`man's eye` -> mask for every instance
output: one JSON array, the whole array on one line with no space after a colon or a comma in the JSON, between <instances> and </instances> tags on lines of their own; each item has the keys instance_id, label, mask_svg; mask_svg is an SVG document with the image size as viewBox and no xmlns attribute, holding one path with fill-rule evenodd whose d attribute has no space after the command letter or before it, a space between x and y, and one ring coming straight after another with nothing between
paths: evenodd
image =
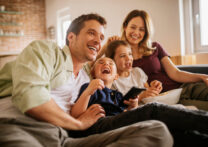
<instances>
[{"instance_id":1,"label":"man's eye","mask_svg":"<svg viewBox=\"0 0 208 147\"><path fill-rule=\"evenodd\" d=\"M94 32L87 32L91 35L94 35Z\"/></svg>"}]
</instances>

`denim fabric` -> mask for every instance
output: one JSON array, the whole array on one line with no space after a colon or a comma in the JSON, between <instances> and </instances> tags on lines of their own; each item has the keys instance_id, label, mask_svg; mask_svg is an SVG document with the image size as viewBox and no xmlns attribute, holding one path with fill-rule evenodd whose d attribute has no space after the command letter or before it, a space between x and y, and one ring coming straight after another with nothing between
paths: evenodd
<instances>
[{"instance_id":1,"label":"denim fabric","mask_svg":"<svg viewBox=\"0 0 208 147\"><path fill-rule=\"evenodd\" d=\"M84 136L96 133L100 133L108 131L114 129L129 125L134 123L143 121L148 120L158 120L164 122L168 127L174 138L176 138L184 136L185 139L187 139L186 132L190 132L197 131L199 132L199 138L198 140L207 140L204 142L208 142L208 112L200 110L190 110L182 108L178 108L176 107L158 103L151 103L142 106L136 109L118 114L119 115L105 117L98 120L92 127L85 131L71 131L69 132L71 136L77 137ZM193 137L192 135L196 136L194 135L196 134L189 134L189 138ZM190 139L190 145L191 143L192 139L191 141ZM201 134L206 134L204 135L200 135Z\"/></svg>"}]
</instances>

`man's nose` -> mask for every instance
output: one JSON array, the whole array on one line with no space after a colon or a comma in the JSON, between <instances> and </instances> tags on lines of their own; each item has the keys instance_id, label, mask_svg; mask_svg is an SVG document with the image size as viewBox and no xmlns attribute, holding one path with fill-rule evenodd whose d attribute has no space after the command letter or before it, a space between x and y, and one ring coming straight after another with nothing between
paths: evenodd
<instances>
[{"instance_id":1,"label":"man's nose","mask_svg":"<svg viewBox=\"0 0 208 147\"><path fill-rule=\"evenodd\" d=\"M94 39L94 40L97 44L101 44L101 41L100 36L96 35Z\"/></svg>"}]
</instances>

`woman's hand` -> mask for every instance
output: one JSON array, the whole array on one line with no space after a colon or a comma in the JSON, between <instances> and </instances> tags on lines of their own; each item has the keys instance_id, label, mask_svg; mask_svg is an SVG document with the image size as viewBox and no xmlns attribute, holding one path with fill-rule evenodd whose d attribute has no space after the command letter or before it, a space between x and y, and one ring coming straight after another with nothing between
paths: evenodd
<instances>
[{"instance_id":1,"label":"woman's hand","mask_svg":"<svg viewBox=\"0 0 208 147\"><path fill-rule=\"evenodd\" d=\"M124 100L124 104L128 105L128 109L127 107L128 110L134 109L138 107L138 98L132 99L131 98L128 100Z\"/></svg>"},{"instance_id":2,"label":"woman's hand","mask_svg":"<svg viewBox=\"0 0 208 147\"><path fill-rule=\"evenodd\" d=\"M107 41L107 45L113 41L117 40L121 40L122 39L118 36L111 36L113 37L109 37Z\"/></svg>"},{"instance_id":3,"label":"woman's hand","mask_svg":"<svg viewBox=\"0 0 208 147\"><path fill-rule=\"evenodd\" d=\"M201 78L204 83L208 86L208 75L202 75Z\"/></svg>"},{"instance_id":4,"label":"woman's hand","mask_svg":"<svg viewBox=\"0 0 208 147\"><path fill-rule=\"evenodd\" d=\"M118 36L111 36L113 37L109 37L107 41L103 46L100 51L99 51L96 59L98 59L104 55L107 47L109 43L110 43L115 40L120 40L122 39Z\"/></svg>"}]
</instances>

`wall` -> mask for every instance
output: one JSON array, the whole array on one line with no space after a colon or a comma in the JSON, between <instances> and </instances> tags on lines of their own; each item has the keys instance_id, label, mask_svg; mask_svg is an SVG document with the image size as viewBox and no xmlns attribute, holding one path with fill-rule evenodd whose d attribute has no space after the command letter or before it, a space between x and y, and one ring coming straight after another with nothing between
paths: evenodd
<instances>
[{"instance_id":1,"label":"wall","mask_svg":"<svg viewBox=\"0 0 208 147\"><path fill-rule=\"evenodd\" d=\"M208 64L208 53L203 53L205 54L200 53L202 54L196 54L196 64Z\"/></svg>"},{"instance_id":2,"label":"wall","mask_svg":"<svg viewBox=\"0 0 208 147\"><path fill-rule=\"evenodd\" d=\"M106 38L113 35L120 35L120 33L122 22L125 17L131 10L136 9L142 9L148 12L151 16L153 20L155 30L155 34L153 40L153 41L157 41L172 55L180 55L180 34L179 15L179 11L178 0L119 0L63 0L46 0L46 8L47 28L50 26L57 26L56 21L56 14L57 10L60 10L64 8L69 7L69 14L71 15L71 19L73 19L84 13L96 12L105 17L108 23L106 31Z\"/></svg>"},{"instance_id":3,"label":"wall","mask_svg":"<svg viewBox=\"0 0 208 147\"><path fill-rule=\"evenodd\" d=\"M6 23L14 22L20 24L20 26L14 26L10 25L6 26L4 25L0 25L0 30L4 30L4 34L7 33L13 33L17 34L21 33L21 30L24 34L24 36L16 37L12 37L0 36L0 54L10 54L14 53L15 54L19 52L27 45L32 41L38 39L45 39L46 37L46 29L45 8L45 0L0 0L0 6L3 5L6 7L5 11L16 11L24 13L19 15L13 14L6 14L0 13L0 19L1 17L0 23L3 22L8 22ZM10 17L8 20L8 16Z\"/></svg>"}]
</instances>

